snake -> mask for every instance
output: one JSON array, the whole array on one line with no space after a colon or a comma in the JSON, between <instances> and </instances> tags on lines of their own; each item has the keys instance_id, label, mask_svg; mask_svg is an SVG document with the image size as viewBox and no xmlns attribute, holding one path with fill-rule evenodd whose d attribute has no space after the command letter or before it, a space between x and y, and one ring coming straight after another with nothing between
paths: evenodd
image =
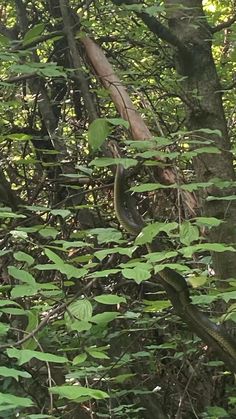
<instances>
[{"instance_id":1,"label":"snake","mask_svg":"<svg viewBox=\"0 0 236 419\"><path fill-rule=\"evenodd\" d=\"M223 324L217 324L210 320L208 316L197 306L192 303L188 285L184 277L173 269L166 267L155 275L155 277L163 287L173 307L175 312L188 327L194 333L210 348L217 353L218 357L223 361L231 372L236 373L236 344L235 340L228 332ZM128 233L133 236L137 236L142 230L145 225L146 225L133 203L127 198L126 187L126 171L122 164L117 164L115 169L114 190L114 208L117 220ZM149 252L155 251L153 243L146 245Z\"/></svg>"}]
</instances>

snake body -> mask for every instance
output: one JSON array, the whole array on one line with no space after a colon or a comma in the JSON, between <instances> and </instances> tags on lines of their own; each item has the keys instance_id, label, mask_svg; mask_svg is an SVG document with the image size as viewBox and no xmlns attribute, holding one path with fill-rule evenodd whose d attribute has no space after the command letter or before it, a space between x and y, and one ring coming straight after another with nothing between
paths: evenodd
<instances>
[{"instance_id":1,"label":"snake body","mask_svg":"<svg viewBox=\"0 0 236 419\"><path fill-rule=\"evenodd\" d=\"M228 334L223 325L218 325L212 322L205 313L204 313L196 306L192 304L187 284L184 277L172 269L165 268L155 276L163 286L173 306L176 313L189 327L196 334L211 348L212 348L225 363L232 372L236 373L236 343L230 335ZM114 185L114 207L117 218L119 222L125 229L129 233L135 236L139 234L145 225L141 218L135 215L136 208L131 210L125 194L125 171L122 165L117 164ZM147 246L149 251L154 251L152 244Z\"/></svg>"}]
</instances>

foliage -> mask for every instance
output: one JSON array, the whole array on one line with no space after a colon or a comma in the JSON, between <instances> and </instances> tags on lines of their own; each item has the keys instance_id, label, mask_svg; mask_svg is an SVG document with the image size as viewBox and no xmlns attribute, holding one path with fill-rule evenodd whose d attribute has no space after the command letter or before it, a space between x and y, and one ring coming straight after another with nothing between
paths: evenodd
<instances>
[{"instance_id":1,"label":"foliage","mask_svg":"<svg viewBox=\"0 0 236 419\"><path fill-rule=\"evenodd\" d=\"M143 12L164 22L167 16L164 3L149 1L144 4L114 5L122 2L95 1L78 3L71 0L69 6L80 20L74 23L74 34L82 60L81 69L85 76L98 117L91 121L78 74L72 63L63 31L62 18L58 11L62 2L9 2L1 7L4 30L0 37L0 59L1 120L0 129L1 157L0 179L1 261L0 312L0 415L4 418L15 417L33 419L61 417L139 418L155 417L195 417L210 418L233 417L236 407L236 399L231 376L225 367L175 314L156 276L164 268L171 268L186 276L194 304L198 304L216 322L235 321L236 278L227 278L222 291L220 282L214 276L212 252L223 258L229 253L235 257L235 243L229 243L224 236L218 241L208 241L208 234L225 224L226 220L211 214L202 214L198 207L193 215L186 202L191 193L200 194L215 206L219 200L230 206L234 198L235 181L214 177L205 182L197 178L192 162L206 154L220 160L221 150L212 138L223 136L217 128L185 129L186 109L181 92L181 76L174 71L173 55L169 45L153 35L139 18ZM103 48L127 88L134 104L141 112L154 136L146 141L134 141L130 136L130 124L119 116L107 91L99 82L83 54L80 39L88 32ZM121 163L127 170L130 192L134 193L147 224L136 238L129 237L117 222L113 207L113 166ZM235 70L233 59L233 21L227 34L220 31L216 33L213 48L215 63L222 81L225 97L224 108L232 136L235 130L233 112L234 106L231 75ZM205 1L206 16L213 27L232 13L231 2ZM209 375L219 381L223 393L211 398L211 407L198 396L209 383ZM154 179L153 173L174 167L178 175L170 185ZM120 140L121 157L104 156L107 139ZM146 246L158 237L158 250L148 254ZM212 188L223 195L206 194ZM154 402L155 412L148 410Z\"/></svg>"}]
</instances>

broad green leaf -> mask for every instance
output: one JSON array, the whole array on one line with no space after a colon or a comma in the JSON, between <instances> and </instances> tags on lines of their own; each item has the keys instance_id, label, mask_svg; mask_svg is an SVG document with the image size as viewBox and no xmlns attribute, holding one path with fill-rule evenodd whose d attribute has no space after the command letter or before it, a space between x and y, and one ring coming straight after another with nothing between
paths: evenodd
<instances>
[{"instance_id":1,"label":"broad green leaf","mask_svg":"<svg viewBox=\"0 0 236 419\"><path fill-rule=\"evenodd\" d=\"M86 348L86 352L91 356L94 358L99 359L110 359L110 358L107 354L102 351L97 350L99 349L93 348Z\"/></svg>"},{"instance_id":2,"label":"broad green leaf","mask_svg":"<svg viewBox=\"0 0 236 419\"><path fill-rule=\"evenodd\" d=\"M97 278L110 277L108 276L113 275L121 271L119 270L121 269L112 269L108 270L105 270L94 272L90 274L90 277Z\"/></svg>"},{"instance_id":3,"label":"broad green leaf","mask_svg":"<svg viewBox=\"0 0 236 419\"><path fill-rule=\"evenodd\" d=\"M145 267L145 263L139 263L138 265L133 268L127 268L122 270L122 274L125 278L129 279L133 279L137 284L139 284L143 281L148 280L151 276L151 272L146 268Z\"/></svg>"},{"instance_id":4,"label":"broad green leaf","mask_svg":"<svg viewBox=\"0 0 236 419\"><path fill-rule=\"evenodd\" d=\"M170 307L171 305L171 304L168 300L164 300L158 301L160 300L153 301L147 300L143 300L143 302L146 306L144 310L146 312L153 312L153 313L162 311L165 309Z\"/></svg>"},{"instance_id":5,"label":"broad green leaf","mask_svg":"<svg viewBox=\"0 0 236 419\"><path fill-rule=\"evenodd\" d=\"M194 241L198 240L199 236L199 231L197 227L193 225L188 221L184 221L180 226L180 241L187 246L189 245Z\"/></svg>"},{"instance_id":6,"label":"broad green leaf","mask_svg":"<svg viewBox=\"0 0 236 419\"><path fill-rule=\"evenodd\" d=\"M130 158L114 158L105 157L101 158L96 158L90 162L90 166L103 167L107 167L109 166L121 164L125 169L136 166L138 164L138 160Z\"/></svg>"},{"instance_id":7,"label":"broad green leaf","mask_svg":"<svg viewBox=\"0 0 236 419\"><path fill-rule=\"evenodd\" d=\"M0 405L4 405L7 404L11 405L15 407L29 407L34 405L33 401L30 399L26 397L21 397L15 396L11 394L7 393L0 393Z\"/></svg>"},{"instance_id":8,"label":"broad green leaf","mask_svg":"<svg viewBox=\"0 0 236 419\"><path fill-rule=\"evenodd\" d=\"M136 246L137 245L142 245L147 243L151 243L154 238L162 231L167 233L168 234L173 230L177 229L178 228L178 224L176 222L168 223L155 222L155 223L150 224L143 228L141 232L137 237L135 241Z\"/></svg>"},{"instance_id":9,"label":"broad green leaf","mask_svg":"<svg viewBox=\"0 0 236 419\"><path fill-rule=\"evenodd\" d=\"M236 248L235 250L232 246L225 245L227 244L217 243L200 243L202 244L198 244L191 246L189 246L185 248L181 248L179 251L186 257L190 257L194 254L193 253L200 251L219 252L224 252L228 251L232 252L236 252Z\"/></svg>"},{"instance_id":10,"label":"broad green leaf","mask_svg":"<svg viewBox=\"0 0 236 419\"><path fill-rule=\"evenodd\" d=\"M40 288L41 287L36 284L28 285L16 285L12 288L11 292L11 296L13 299L28 296L32 296L37 294Z\"/></svg>"},{"instance_id":11,"label":"broad green leaf","mask_svg":"<svg viewBox=\"0 0 236 419\"><path fill-rule=\"evenodd\" d=\"M201 294L203 295L193 296L192 298L192 302L197 305L200 304L204 304L208 305L212 303L212 302L217 300L220 297L217 295L205 295Z\"/></svg>"},{"instance_id":12,"label":"broad green leaf","mask_svg":"<svg viewBox=\"0 0 236 419\"><path fill-rule=\"evenodd\" d=\"M209 187L213 185L213 182L211 181L207 182L199 182L195 183L193 182L189 184L185 184L179 185L179 188L183 190L188 190L186 191L192 192L199 189L204 188L204 189Z\"/></svg>"},{"instance_id":13,"label":"broad green leaf","mask_svg":"<svg viewBox=\"0 0 236 419\"><path fill-rule=\"evenodd\" d=\"M11 358L16 358L18 361L18 365L22 365L28 362L33 358L35 358L41 361L47 362L58 363L67 363L68 361L66 357L52 354L44 352L34 351L35 350L24 349L8 348L7 351L7 355Z\"/></svg>"},{"instance_id":14,"label":"broad green leaf","mask_svg":"<svg viewBox=\"0 0 236 419\"><path fill-rule=\"evenodd\" d=\"M192 276L188 277L188 283L190 283L193 288L195 288L202 287L207 281L209 279L205 276Z\"/></svg>"},{"instance_id":15,"label":"broad green leaf","mask_svg":"<svg viewBox=\"0 0 236 419\"><path fill-rule=\"evenodd\" d=\"M200 226L206 226L210 228L211 227L216 227L220 225L222 223L224 223L224 221L216 218L214 217L196 217L195 220L196 224Z\"/></svg>"},{"instance_id":16,"label":"broad green leaf","mask_svg":"<svg viewBox=\"0 0 236 419\"><path fill-rule=\"evenodd\" d=\"M7 135L7 138L14 141L28 141L32 140L32 136L27 134L16 133L12 133L12 134Z\"/></svg>"},{"instance_id":17,"label":"broad green leaf","mask_svg":"<svg viewBox=\"0 0 236 419\"><path fill-rule=\"evenodd\" d=\"M117 247L110 249L106 249L100 250L95 252L94 255L96 257L101 261L106 257L111 254L115 254L117 253L123 255L127 255L128 257L132 257L133 252L136 250L136 247L133 247L135 246L126 248L128 247L123 248L121 247Z\"/></svg>"},{"instance_id":18,"label":"broad green leaf","mask_svg":"<svg viewBox=\"0 0 236 419\"><path fill-rule=\"evenodd\" d=\"M71 215L71 211L64 209L52 209L54 210L50 210L50 213L55 216L62 216L60 217L65 218Z\"/></svg>"},{"instance_id":19,"label":"broad green leaf","mask_svg":"<svg viewBox=\"0 0 236 419\"><path fill-rule=\"evenodd\" d=\"M27 338L27 334L33 331L37 328L39 321L38 311L32 309L30 312L29 310L27 314L28 316L28 322L27 326L25 330L25 334L24 334ZM22 344L22 348L24 349L28 349L33 350L37 348L38 344L36 339L31 338Z\"/></svg>"},{"instance_id":20,"label":"broad green leaf","mask_svg":"<svg viewBox=\"0 0 236 419\"><path fill-rule=\"evenodd\" d=\"M0 366L0 376L5 377L11 377L15 379L17 380L15 381L19 381L19 377L26 378L30 378L31 376L28 372L24 371L20 371L15 369L6 367L4 366Z\"/></svg>"},{"instance_id":21,"label":"broad green leaf","mask_svg":"<svg viewBox=\"0 0 236 419\"><path fill-rule=\"evenodd\" d=\"M39 230L39 234L43 237L45 238L52 237L54 239L56 238L59 233L59 231L52 227L44 227L44 228Z\"/></svg>"},{"instance_id":22,"label":"broad green leaf","mask_svg":"<svg viewBox=\"0 0 236 419\"><path fill-rule=\"evenodd\" d=\"M64 265L65 263L56 253L51 250L47 248L44 249L45 253L49 260L53 262L53 263L58 265L58 270L60 270L60 268L59 267Z\"/></svg>"},{"instance_id":23,"label":"broad green leaf","mask_svg":"<svg viewBox=\"0 0 236 419\"><path fill-rule=\"evenodd\" d=\"M16 316L27 316L27 311L21 308L11 307L5 307L7 308L3 308L2 307L1 312Z\"/></svg>"},{"instance_id":24,"label":"broad green leaf","mask_svg":"<svg viewBox=\"0 0 236 419\"><path fill-rule=\"evenodd\" d=\"M120 242L120 241L122 237L122 233L119 231L115 229L111 228L97 228L89 230L89 233L97 236L98 244L115 242Z\"/></svg>"},{"instance_id":25,"label":"broad green leaf","mask_svg":"<svg viewBox=\"0 0 236 419\"><path fill-rule=\"evenodd\" d=\"M210 414L210 418L214 419L225 418L223 417L229 418L229 415L226 410L221 407L217 406L213 406L211 407L207 407L207 412L209 416Z\"/></svg>"},{"instance_id":26,"label":"broad green leaf","mask_svg":"<svg viewBox=\"0 0 236 419\"><path fill-rule=\"evenodd\" d=\"M0 45L5 46L3 47L7 47L9 45L10 41L7 37L2 34L0 34Z\"/></svg>"},{"instance_id":27,"label":"broad green leaf","mask_svg":"<svg viewBox=\"0 0 236 419\"><path fill-rule=\"evenodd\" d=\"M236 298L236 289L235 291L223 292L220 294L220 298L221 298L227 303L231 300L233 300L233 302Z\"/></svg>"},{"instance_id":28,"label":"broad green leaf","mask_svg":"<svg viewBox=\"0 0 236 419\"><path fill-rule=\"evenodd\" d=\"M73 359L72 363L73 365L77 365L81 364L85 362L87 358L87 354L85 353L81 353L83 354L78 355Z\"/></svg>"},{"instance_id":29,"label":"broad green leaf","mask_svg":"<svg viewBox=\"0 0 236 419\"><path fill-rule=\"evenodd\" d=\"M20 307L20 306L17 302L8 300L0 300L0 307L11 306L11 305Z\"/></svg>"},{"instance_id":30,"label":"broad green leaf","mask_svg":"<svg viewBox=\"0 0 236 419\"><path fill-rule=\"evenodd\" d=\"M160 189L165 189L174 188L175 186L174 184L170 185L166 185L158 183L146 183L144 184L143 184L130 188L131 191L139 193L145 192L152 191Z\"/></svg>"},{"instance_id":31,"label":"broad green leaf","mask_svg":"<svg viewBox=\"0 0 236 419\"><path fill-rule=\"evenodd\" d=\"M183 272L185 273L189 273L193 271L186 265L178 263L166 263L164 264L157 264L154 268L155 273L157 273L161 271L166 268L169 268L177 271L181 273Z\"/></svg>"},{"instance_id":32,"label":"broad green leaf","mask_svg":"<svg viewBox=\"0 0 236 419\"><path fill-rule=\"evenodd\" d=\"M13 266L9 266L8 268L8 272L12 277L30 285L31 286L36 284L35 278L28 272L22 269L19 269Z\"/></svg>"},{"instance_id":33,"label":"broad green leaf","mask_svg":"<svg viewBox=\"0 0 236 419\"><path fill-rule=\"evenodd\" d=\"M39 23L25 33L23 40L23 45L25 45L33 40L38 38L41 35L45 28L45 24L43 23Z\"/></svg>"},{"instance_id":34,"label":"broad green leaf","mask_svg":"<svg viewBox=\"0 0 236 419\"><path fill-rule=\"evenodd\" d=\"M196 132L202 132L208 134L216 135L220 137L222 137L222 134L220 130L216 129L212 130L214 129L206 128L200 128L200 129L193 131Z\"/></svg>"},{"instance_id":35,"label":"broad green leaf","mask_svg":"<svg viewBox=\"0 0 236 419\"><path fill-rule=\"evenodd\" d=\"M11 325L0 322L0 336L3 336L7 334L10 327L10 326Z\"/></svg>"},{"instance_id":36,"label":"broad green leaf","mask_svg":"<svg viewBox=\"0 0 236 419\"><path fill-rule=\"evenodd\" d=\"M121 118L106 118L106 119L111 125L118 126L122 126L127 129L128 129L130 124L129 123L129 122Z\"/></svg>"},{"instance_id":37,"label":"broad green leaf","mask_svg":"<svg viewBox=\"0 0 236 419\"><path fill-rule=\"evenodd\" d=\"M105 295L102 295L94 297L94 300L98 302L98 303L110 305L118 304L122 303L126 303L126 299L123 297L122 297L115 295L107 294L103 294Z\"/></svg>"},{"instance_id":38,"label":"broad green leaf","mask_svg":"<svg viewBox=\"0 0 236 419\"><path fill-rule=\"evenodd\" d=\"M117 383L122 384L126 381L136 376L136 374L134 373L128 373L126 374L121 374L111 378L111 381L113 381Z\"/></svg>"},{"instance_id":39,"label":"broad green leaf","mask_svg":"<svg viewBox=\"0 0 236 419\"><path fill-rule=\"evenodd\" d=\"M92 322L99 325L100 324L105 324L110 322L117 318L119 315L119 313L115 312L105 312L94 315L91 319L91 323Z\"/></svg>"},{"instance_id":40,"label":"broad green leaf","mask_svg":"<svg viewBox=\"0 0 236 419\"><path fill-rule=\"evenodd\" d=\"M99 149L102 145L110 133L111 131L111 126L107 120L99 118L95 120L89 125L88 132L88 143L92 150L95 151Z\"/></svg>"},{"instance_id":41,"label":"broad green leaf","mask_svg":"<svg viewBox=\"0 0 236 419\"><path fill-rule=\"evenodd\" d=\"M93 399L102 399L109 398L108 394L103 391L94 389L90 389L85 387L81 387L76 385L77 386L67 386L53 387L48 390L53 394L56 394L60 396L60 397L64 397L68 399L76 401L76 400L80 401L80 398L82 398L86 397L86 400Z\"/></svg>"},{"instance_id":42,"label":"broad green leaf","mask_svg":"<svg viewBox=\"0 0 236 419\"><path fill-rule=\"evenodd\" d=\"M30 255L22 251L18 251L18 252L13 253L14 258L18 261L22 262L26 262L30 267L34 262L34 258Z\"/></svg>"},{"instance_id":43,"label":"broad green leaf","mask_svg":"<svg viewBox=\"0 0 236 419\"><path fill-rule=\"evenodd\" d=\"M81 332L83 331L87 331L91 329L92 325L92 324L87 321L83 320L75 320L67 324L67 326L68 330L73 331Z\"/></svg>"},{"instance_id":44,"label":"broad green leaf","mask_svg":"<svg viewBox=\"0 0 236 419\"><path fill-rule=\"evenodd\" d=\"M93 310L92 306L89 300L87 299L81 299L71 303L67 308L67 311L66 311L64 316L66 323L70 324L74 322L72 321L79 320L83 320L88 321L91 319Z\"/></svg>"},{"instance_id":45,"label":"broad green leaf","mask_svg":"<svg viewBox=\"0 0 236 419\"><path fill-rule=\"evenodd\" d=\"M171 258L172 258L178 255L178 252L174 251L165 251L161 252L157 252L149 253L143 256L150 262L153 263L157 263L164 260Z\"/></svg>"},{"instance_id":46,"label":"broad green leaf","mask_svg":"<svg viewBox=\"0 0 236 419\"><path fill-rule=\"evenodd\" d=\"M17 214L12 212L4 212L0 211L0 218L13 218L15 219L26 218L26 216L21 214Z\"/></svg>"}]
</instances>

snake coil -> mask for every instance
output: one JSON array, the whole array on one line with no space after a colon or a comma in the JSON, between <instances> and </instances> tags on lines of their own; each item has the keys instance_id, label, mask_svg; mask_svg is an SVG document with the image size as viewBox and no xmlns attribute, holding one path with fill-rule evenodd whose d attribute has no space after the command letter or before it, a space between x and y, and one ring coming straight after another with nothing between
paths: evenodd
<instances>
[{"instance_id":1,"label":"snake coil","mask_svg":"<svg viewBox=\"0 0 236 419\"><path fill-rule=\"evenodd\" d=\"M187 284L184 277L172 269L165 268L154 277L161 283L167 294L172 304L177 315L189 326L190 330L197 334L206 344L214 350L232 372L236 373L236 343L230 335L228 334L223 325L218 325L212 322L205 313L204 313L196 306L192 304ZM136 210L129 208L130 204L126 197L125 190L125 171L122 165L118 164L116 168L114 187L114 207L117 218L119 222L125 229L128 233L137 236L145 225L141 218L134 215ZM152 245L148 246L148 251L154 251Z\"/></svg>"}]
</instances>

